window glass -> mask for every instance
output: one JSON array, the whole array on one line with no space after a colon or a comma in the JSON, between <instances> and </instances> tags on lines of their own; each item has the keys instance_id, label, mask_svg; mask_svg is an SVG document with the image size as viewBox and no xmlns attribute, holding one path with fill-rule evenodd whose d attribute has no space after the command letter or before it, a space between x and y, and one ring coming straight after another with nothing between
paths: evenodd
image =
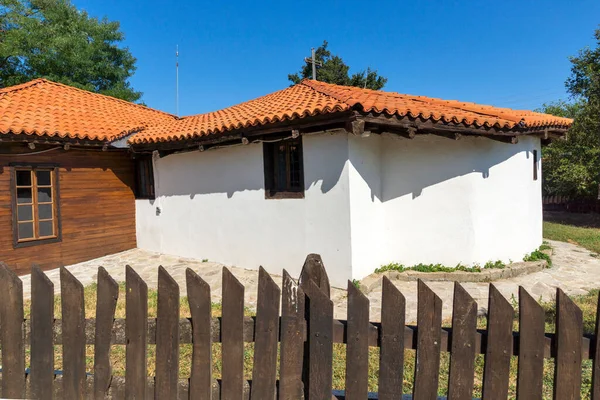
<instances>
[{"instance_id":1,"label":"window glass","mask_svg":"<svg viewBox=\"0 0 600 400\"><path fill-rule=\"evenodd\" d=\"M18 221L31 221L33 220L33 216L32 205L19 205L17 210L18 216Z\"/></svg>"},{"instance_id":2,"label":"window glass","mask_svg":"<svg viewBox=\"0 0 600 400\"><path fill-rule=\"evenodd\" d=\"M18 188L17 191L17 203L21 204L24 203L32 203L32 190L29 188Z\"/></svg>"},{"instance_id":3,"label":"window glass","mask_svg":"<svg viewBox=\"0 0 600 400\"><path fill-rule=\"evenodd\" d=\"M50 221L40 221L39 224L39 236L42 237L52 236L53 234L53 223L50 219Z\"/></svg>"},{"instance_id":4,"label":"window glass","mask_svg":"<svg viewBox=\"0 0 600 400\"><path fill-rule=\"evenodd\" d=\"M24 223L19 223L18 226L18 233L19 239L30 239L34 237L33 232L33 222L26 222Z\"/></svg>"},{"instance_id":5,"label":"window glass","mask_svg":"<svg viewBox=\"0 0 600 400\"><path fill-rule=\"evenodd\" d=\"M32 182L31 181L31 171L27 171L19 170L17 171L16 172L16 180L17 186L31 186Z\"/></svg>"},{"instance_id":6,"label":"window glass","mask_svg":"<svg viewBox=\"0 0 600 400\"><path fill-rule=\"evenodd\" d=\"M52 201L52 190L50 187L44 188L39 188L38 186L37 194L38 198L37 199L38 203L47 203Z\"/></svg>"},{"instance_id":7,"label":"window glass","mask_svg":"<svg viewBox=\"0 0 600 400\"><path fill-rule=\"evenodd\" d=\"M37 172L36 170L37 185L40 186L50 186L51 184L51 172L47 170L38 170Z\"/></svg>"},{"instance_id":8,"label":"window glass","mask_svg":"<svg viewBox=\"0 0 600 400\"><path fill-rule=\"evenodd\" d=\"M53 213L53 205L51 204L40 204L38 207L38 217L40 220L51 219L52 219Z\"/></svg>"}]
</instances>

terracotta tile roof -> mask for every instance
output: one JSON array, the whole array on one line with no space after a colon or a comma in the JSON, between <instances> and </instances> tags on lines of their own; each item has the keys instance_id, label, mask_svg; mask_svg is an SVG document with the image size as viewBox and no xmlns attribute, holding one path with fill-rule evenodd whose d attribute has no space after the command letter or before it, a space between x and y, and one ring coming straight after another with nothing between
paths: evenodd
<instances>
[{"instance_id":1,"label":"terracotta tile roof","mask_svg":"<svg viewBox=\"0 0 600 400\"><path fill-rule=\"evenodd\" d=\"M27 83L2 89L0 89L0 134L22 134L88 140L111 140L132 132L138 131L149 125L172 121L176 118L169 114L107 96L101 95L43 79L37 79Z\"/></svg>"},{"instance_id":2,"label":"terracotta tile roof","mask_svg":"<svg viewBox=\"0 0 600 400\"><path fill-rule=\"evenodd\" d=\"M434 121L462 123L470 127L493 127L504 130L515 129L521 130L543 128L567 129L573 120L527 111L521 111L462 102L335 85L311 80L305 80L294 86L218 111L181 118L142 106L42 79L38 79L21 85L0 89L0 134L21 134L89 140L110 141L128 134L135 133L128 141L134 144L183 140L278 122L352 110L418 118Z\"/></svg>"},{"instance_id":3,"label":"terracotta tile roof","mask_svg":"<svg viewBox=\"0 0 600 400\"><path fill-rule=\"evenodd\" d=\"M163 124L151 126L136 134L130 140L131 144L174 141L200 137L232 130L287 120L299 119L304 117L355 109L355 110L416 118L422 118L426 120L461 123L473 127L493 127L506 130L513 129L549 128L566 129L571 125L572 120L529 111L521 111L449 100L444 100L422 96L415 96L336 85L305 79L301 83L280 91L218 111L186 117Z\"/></svg>"}]
</instances>

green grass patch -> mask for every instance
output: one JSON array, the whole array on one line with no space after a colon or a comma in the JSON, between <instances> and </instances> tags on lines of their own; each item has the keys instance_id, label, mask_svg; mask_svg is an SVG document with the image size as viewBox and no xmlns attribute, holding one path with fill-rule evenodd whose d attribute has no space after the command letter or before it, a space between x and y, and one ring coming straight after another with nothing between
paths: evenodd
<instances>
[{"instance_id":1,"label":"green grass patch","mask_svg":"<svg viewBox=\"0 0 600 400\"><path fill-rule=\"evenodd\" d=\"M576 244L581 246L597 254L600 254L600 229L593 227L578 226L572 225L562 222L553 222L545 221L543 225L543 236L548 239Z\"/></svg>"}]
</instances>

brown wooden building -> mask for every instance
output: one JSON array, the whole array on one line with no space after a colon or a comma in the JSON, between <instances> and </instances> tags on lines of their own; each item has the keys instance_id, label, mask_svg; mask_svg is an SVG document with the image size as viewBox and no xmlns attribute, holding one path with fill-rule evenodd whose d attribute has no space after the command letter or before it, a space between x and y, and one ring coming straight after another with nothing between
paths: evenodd
<instances>
[{"instance_id":1,"label":"brown wooden building","mask_svg":"<svg viewBox=\"0 0 600 400\"><path fill-rule=\"evenodd\" d=\"M119 148L119 139L152 124L174 119L171 115L123 101L40 79L21 85L0 90L0 259L21 274L29 273L32 262L46 269L76 263L136 247L135 214L135 197L152 197L151 164L142 156L134 157L127 148Z\"/></svg>"}]
</instances>

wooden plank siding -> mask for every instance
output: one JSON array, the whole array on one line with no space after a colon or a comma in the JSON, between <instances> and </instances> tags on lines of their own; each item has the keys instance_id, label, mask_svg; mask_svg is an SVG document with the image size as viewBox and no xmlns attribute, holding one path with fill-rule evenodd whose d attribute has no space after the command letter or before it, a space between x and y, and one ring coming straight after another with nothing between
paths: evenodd
<instances>
[{"instance_id":1,"label":"wooden plank siding","mask_svg":"<svg viewBox=\"0 0 600 400\"><path fill-rule=\"evenodd\" d=\"M136 247L134 181L134 162L126 151L81 150L72 148L67 151L60 149L34 155L5 154L10 153L31 151L21 144L0 144L0 260L4 262L19 275L30 273L32 264L37 264L44 270L72 264L131 249ZM27 247L13 248L13 219L11 201L11 164L53 164L58 166L59 196L58 194L62 240L56 243L42 243Z\"/></svg>"}]
</instances>

